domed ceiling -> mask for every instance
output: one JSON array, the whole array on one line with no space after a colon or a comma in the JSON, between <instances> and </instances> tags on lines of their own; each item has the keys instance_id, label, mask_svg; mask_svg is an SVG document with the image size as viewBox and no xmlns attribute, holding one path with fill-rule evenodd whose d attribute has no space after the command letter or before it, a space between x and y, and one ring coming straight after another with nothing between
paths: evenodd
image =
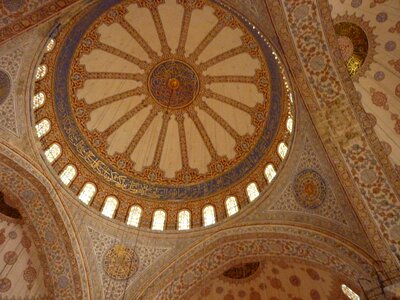
<instances>
[{"instance_id":1,"label":"domed ceiling","mask_svg":"<svg viewBox=\"0 0 400 300\"><path fill-rule=\"evenodd\" d=\"M172 216L184 208L198 215L206 203L216 206L218 218L226 217L226 212L218 212L218 207L225 207L225 199L233 195L241 207L255 198L249 194L260 193L274 177L286 155L290 144L294 118L293 99L283 68L275 51L258 30L251 23L236 12L215 1L192 0L122 1L99 1L73 18L48 45L36 75L34 102L36 130L44 130L39 134L46 156L53 145L60 147L50 162L57 173L62 174L68 164L75 172L69 181L61 180L77 194L87 182L94 184L92 206L99 209L107 196L113 195L119 202L117 216L121 221L125 218L131 205L162 209ZM247 188L253 182L253 192Z\"/></svg>"}]
</instances>

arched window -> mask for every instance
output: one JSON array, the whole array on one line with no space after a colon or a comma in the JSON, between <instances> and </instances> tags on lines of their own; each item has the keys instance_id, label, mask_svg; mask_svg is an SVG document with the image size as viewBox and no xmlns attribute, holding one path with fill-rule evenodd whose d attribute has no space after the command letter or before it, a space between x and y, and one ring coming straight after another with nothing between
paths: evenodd
<instances>
[{"instance_id":1,"label":"arched window","mask_svg":"<svg viewBox=\"0 0 400 300\"><path fill-rule=\"evenodd\" d=\"M61 154L61 148L59 144L53 143L44 153L49 163L53 163Z\"/></svg>"},{"instance_id":2,"label":"arched window","mask_svg":"<svg viewBox=\"0 0 400 300\"><path fill-rule=\"evenodd\" d=\"M130 209L128 217L127 224L131 226L138 227L139 225L140 220L142 212L142 208L136 205L135 205L130 208Z\"/></svg>"},{"instance_id":3,"label":"arched window","mask_svg":"<svg viewBox=\"0 0 400 300\"><path fill-rule=\"evenodd\" d=\"M156 210L153 215L152 228L152 230L157 230L161 231L164 230L166 218L166 214L165 211L161 210Z\"/></svg>"},{"instance_id":4,"label":"arched window","mask_svg":"<svg viewBox=\"0 0 400 300\"><path fill-rule=\"evenodd\" d=\"M236 198L232 196L231 196L227 198L225 202L227 213L228 216L231 216L238 212L239 210L238 204Z\"/></svg>"},{"instance_id":5,"label":"arched window","mask_svg":"<svg viewBox=\"0 0 400 300\"><path fill-rule=\"evenodd\" d=\"M65 168L60 175L60 178L63 183L68 186L73 180L76 176L77 175L77 171L75 167L73 165L69 165L65 167Z\"/></svg>"},{"instance_id":6,"label":"arched window","mask_svg":"<svg viewBox=\"0 0 400 300\"><path fill-rule=\"evenodd\" d=\"M46 52L50 52L54 49L55 45L55 41L52 37L51 40L50 38L46 46Z\"/></svg>"},{"instance_id":7,"label":"arched window","mask_svg":"<svg viewBox=\"0 0 400 300\"><path fill-rule=\"evenodd\" d=\"M106 198L102 211L102 214L107 217L109 218L113 218L118 205L118 201L115 197L111 196L110 196Z\"/></svg>"},{"instance_id":8,"label":"arched window","mask_svg":"<svg viewBox=\"0 0 400 300\"><path fill-rule=\"evenodd\" d=\"M32 101L33 109L35 110L39 108L44 104L45 100L45 94L42 92L40 92L35 95L34 96Z\"/></svg>"},{"instance_id":9,"label":"arched window","mask_svg":"<svg viewBox=\"0 0 400 300\"><path fill-rule=\"evenodd\" d=\"M284 159L287 153L288 149L287 145L283 142L281 142L278 147L278 153L282 160L283 159Z\"/></svg>"},{"instance_id":10,"label":"arched window","mask_svg":"<svg viewBox=\"0 0 400 300\"><path fill-rule=\"evenodd\" d=\"M191 216L189 211L187 210L183 210L178 213L178 230L186 230L190 229L191 222L190 220L190 216Z\"/></svg>"},{"instance_id":11,"label":"arched window","mask_svg":"<svg viewBox=\"0 0 400 300\"><path fill-rule=\"evenodd\" d=\"M215 210L213 206L212 205L208 205L203 208L203 224L204 226L208 226L214 224L215 224L216 220L215 214Z\"/></svg>"},{"instance_id":12,"label":"arched window","mask_svg":"<svg viewBox=\"0 0 400 300\"><path fill-rule=\"evenodd\" d=\"M342 283L341 288L343 292L349 299L354 300L360 300L360 298L358 294L357 294L346 285Z\"/></svg>"},{"instance_id":13,"label":"arched window","mask_svg":"<svg viewBox=\"0 0 400 300\"><path fill-rule=\"evenodd\" d=\"M286 124L287 130L291 133L292 133L293 127L293 118L291 117L290 116L287 120Z\"/></svg>"},{"instance_id":14,"label":"arched window","mask_svg":"<svg viewBox=\"0 0 400 300\"><path fill-rule=\"evenodd\" d=\"M266 178L269 184L272 180L273 180L276 175L276 172L274 166L272 164L268 164L265 169L264 172Z\"/></svg>"},{"instance_id":15,"label":"arched window","mask_svg":"<svg viewBox=\"0 0 400 300\"><path fill-rule=\"evenodd\" d=\"M87 204L91 203L90 202L93 198L97 190L95 185L92 183L86 183L80 192L79 196L78 197L83 203Z\"/></svg>"},{"instance_id":16,"label":"arched window","mask_svg":"<svg viewBox=\"0 0 400 300\"><path fill-rule=\"evenodd\" d=\"M50 130L51 124L49 120L47 119L42 119L40 122L35 125L35 127L38 138L40 138L47 134Z\"/></svg>"},{"instance_id":17,"label":"arched window","mask_svg":"<svg viewBox=\"0 0 400 300\"><path fill-rule=\"evenodd\" d=\"M254 201L259 195L259 191L257 187L256 183L253 182L248 185L246 189L248 197L250 201Z\"/></svg>"},{"instance_id":18,"label":"arched window","mask_svg":"<svg viewBox=\"0 0 400 300\"><path fill-rule=\"evenodd\" d=\"M45 65L40 65L37 69L35 74L35 78L36 80L40 80L44 78L47 72L47 66Z\"/></svg>"}]
</instances>

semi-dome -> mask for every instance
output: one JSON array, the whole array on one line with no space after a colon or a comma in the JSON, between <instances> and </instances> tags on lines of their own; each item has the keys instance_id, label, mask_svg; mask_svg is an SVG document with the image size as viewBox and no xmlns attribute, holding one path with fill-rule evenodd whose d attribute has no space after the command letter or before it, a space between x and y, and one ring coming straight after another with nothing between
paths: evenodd
<instances>
[{"instance_id":1,"label":"semi-dome","mask_svg":"<svg viewBox=\"0 0 400 300\"><path fill-rule=\"evenodd\" d=\"M294 124L293 98L284 69L276 51L256 27L235 11L216 1L193 0L123 1L109 0L91 5L70 20L45 47L43 57L36 71L33 101L35 128L42 144L44 156L58 175L60 182L73 192L84 203L102 211L104 215L126 221L129 225L148 227L155 229L184 229L211 224L235 213L246 204L254 200L272 182L288 152Z\"/></svg>"}]
</instances>

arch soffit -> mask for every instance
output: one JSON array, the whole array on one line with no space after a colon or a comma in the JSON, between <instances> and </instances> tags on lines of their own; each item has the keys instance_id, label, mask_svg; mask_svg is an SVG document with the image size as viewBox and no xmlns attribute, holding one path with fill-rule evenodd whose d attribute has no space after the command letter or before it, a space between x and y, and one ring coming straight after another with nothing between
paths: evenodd
<instances>
[{"instance_id":1,"label":"arch soffit","mask_svg":"<svg viewBox=\"0 0 400 300\"><path fill-rule=\"evenodd\" d=\"M260 225L238 228L232 228L218 232L193 246L189 249L174 262L165 269L158 272L159 276L148 280L149 285L139 290L131 285L126 292L129 297L139 297L154 299L173 299L182 297L195 288L200 281L220 273L228 266L240 260L275 258L299 259L314 264L325 266L331 271L357 283L357 278L370 278L373 271L373 259L366 254L359 252L347 245L337 240L317 232L301 228L275 225L273 226Z\"/></svg>"},{"instance_id":2,"label":"arch soffit","mask_svg":"<svg viewBox=\"0 0 400 300\"><path fill-rule=\"evenodd\" d=\"M87 287L85 281L85 271L80 256L77 252L79 248L77 238L59 198L49 181L23 156L4 144L0 143L0 188L14 200L16 205L27 224L39 253L41 263L45 270L45 275L50 294L56 298L82 299L87 293Z\"/></svg>"}]
</instances>

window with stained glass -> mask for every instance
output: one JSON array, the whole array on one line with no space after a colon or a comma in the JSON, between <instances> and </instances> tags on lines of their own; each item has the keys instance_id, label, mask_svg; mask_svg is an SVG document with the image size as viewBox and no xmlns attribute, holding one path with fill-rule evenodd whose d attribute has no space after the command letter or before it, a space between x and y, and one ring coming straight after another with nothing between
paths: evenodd
<instances>
[{"instance_id":1,"label":"window with stained glass","mask_svg":"<svg viewBox=\"0 0 400 300\"><path fill-rule=\"evenodd\" d=\"M265 169L264 172L264 174L269 184L273 179L274 179L276 175L276 171L273 165L272 164L268 164Z\"/></svg>"},{"instance_id":2,"label":"window with stained glass","mask_svg":"<svg viewBox=\"0 0 400 300\"><path fill-rule=\"evenodd\" d=\"M102 211L102 214L107 217L109 218L113 218L114 215L118 205L118 201L115 197L111 196L110 196L106 198Z\"/></svg>"},{"instance_id":3,"label":"window with stained glass","mask_svg":"<svg viewBox=\"0 0 400 300\"><path fill-rule=\"evenodd\" d=\"M40 122L35 125L36 132L38 137L40 138L47 134L50 130L51 124L49 120L47 119L42 119Z\"/></svg>"},{"instance_id":4,"label":"window with stained glass","mask_svg":"<svg viewBox=\"0 0 400 300\"><path fill-rule=\"evenodd\" d=\"M291 133L292 133L293 127L293 118L291 117L290 116L287 120L286 124L287 130Z\"/></svg>"},{"instance_id":5,"label":"window with stained glass","mask_svg":"<svg viewBox=\"0 0 400 300\"><path fill-rule=\"evenodd\" d=\"M51 40L50 38L46 46L46 50L47 52L51 52L54 49L55 45L55 39L51 38Z\"/></svg>"},{"instance_id":6,"label":"window with stained glass","mask_svg":"<svg viewBox=\"0 0 400 300\"><path fill-rule=\"evenodd\" d=\"M127 221L127 224L131 226L138 227L139 225L140 220L142 212L142 208L136 205L135 205L130 208L130 209Z\"/></svg>"},{"instance_id":7,"label":"window with stained glass","mask_svg":"<svg viewBox=\"0 0 400 300\"><path fill-rule=\"evenodd\" d=\"M33 109L37 109L41 107L44 104L45 100L45 94L42 92L40 92L35 95L34 96L32 101Z\"/></svg>"},{"instance_id":8,"label":"window with stained glass","mask_svg":"<svg viewBox=\"0 0 400 300\"><path fill-rule=\"evenodd\" d=\"M256 183L250 183L247 187L247 189L246 189L248 197L250 201L254 201L259 195L260 194L257 186Z\"/></svg>"},{"instance_id":9,"label":"window with stained glass","mask_svg":"<svg viewBox=\"0 0 400 300\"><path fill-rule=\"evenodd\" d=\"M360 300L360 298L358 294L357 294L346 285L344 284L342 284L341 287L342 290L345 295L351 300Z\"/></svg>"},{"instance_id":10,"label":"window with stained glass","mask_svg":"<svg viewBox=\"0 0 400 300\"><path fill-rule=\"evenodd\" d=\"M186 230L190 229L190 217L191 215L189 211L187 210L183 210L178 213L178 230Z\"/></svg>"},{"instance_id":11,"label":"window with stained glass","mask_svg":"<svg viewBox=\"0 0 400 300\"><path fill-rule=\"evenodd\" d=\"M36 69L35 78L37 80L39 80L44 78L47 72L47 66L45 65L41 65Z\"/></svg>"},{"instance_id":12,"label":"window with stained glass","mask_svg":"<svg viewBox=\"0 0 400 300\"><path fill-rule=\"evenodd\" d=\"M227 214L229 216L231 216L237 213L239 210L238 204L236 198L232 196L231 196L227 198L225 202Z\"/></svg>"},{"instance_id":13,"label":"window with stained glass","mask_svg":"<svg viewBox=\"0 0 400 300\"><path fill-rule=\"evenodd\" d=\"M278 147L278 153L282 160L283 159L286 157L286 156L288 149L287 145L283 142L281 142Z\"/></svg>"},{"instance_id":14,"label":"window with stained glass","mask_svg":"<svg viewBox=\"0 0 400 300\"><path fill-rule=\"evenodd\" d=\"M63 183L68 186L73 180L76 176L77 175L77 171L75 167L72 165L67 165L60 175L60 178Z\"/></svg>"},{"instance_id":15,"label":"window with stained glass","mask_svg":"<svg viewBox=\"0 0 400 300\"><path fill-rule=\"evenodd\" d=\"M215 214L215 210L213 206L212 205L208 205L203 208L203 224L204 226L208 226L214 224L215 224L216 220Z\"/></svg>"},{"instance_id":16,"label":"window with stained glass","mask_svg":"<svg viewBox=\"0 0 400 300\"><path fill-rule=\"evenodd\" d=\"M79 196L78 197L83 203L87 204L91 203L90 202L93 198L97 190L95 185L92 183L86 183L80 192Z\"/></svg>"},{"instance_id":17,"label":"window with stained glass","mask_svg":"<svg viewBox=\"0 0 400 300\"><path fill-rule=\"evenodd\" d=\"M44 152L45 156L49 163L51 163L55 161L61 154L61 148L59 144L54 143Z\"/></svg>"},{"instance_id":18,"label":"window with stained glass","mask_svg":"<svg viewBox=\"0 0 400 300\"><path fill-rule=\"evenodd\" d=\"M164 230L166 218L166 214L165 211L161 210L156 210L153 215L152 228L152 230L157 230L161 231Z\"/></svg>"}]
</instances>

